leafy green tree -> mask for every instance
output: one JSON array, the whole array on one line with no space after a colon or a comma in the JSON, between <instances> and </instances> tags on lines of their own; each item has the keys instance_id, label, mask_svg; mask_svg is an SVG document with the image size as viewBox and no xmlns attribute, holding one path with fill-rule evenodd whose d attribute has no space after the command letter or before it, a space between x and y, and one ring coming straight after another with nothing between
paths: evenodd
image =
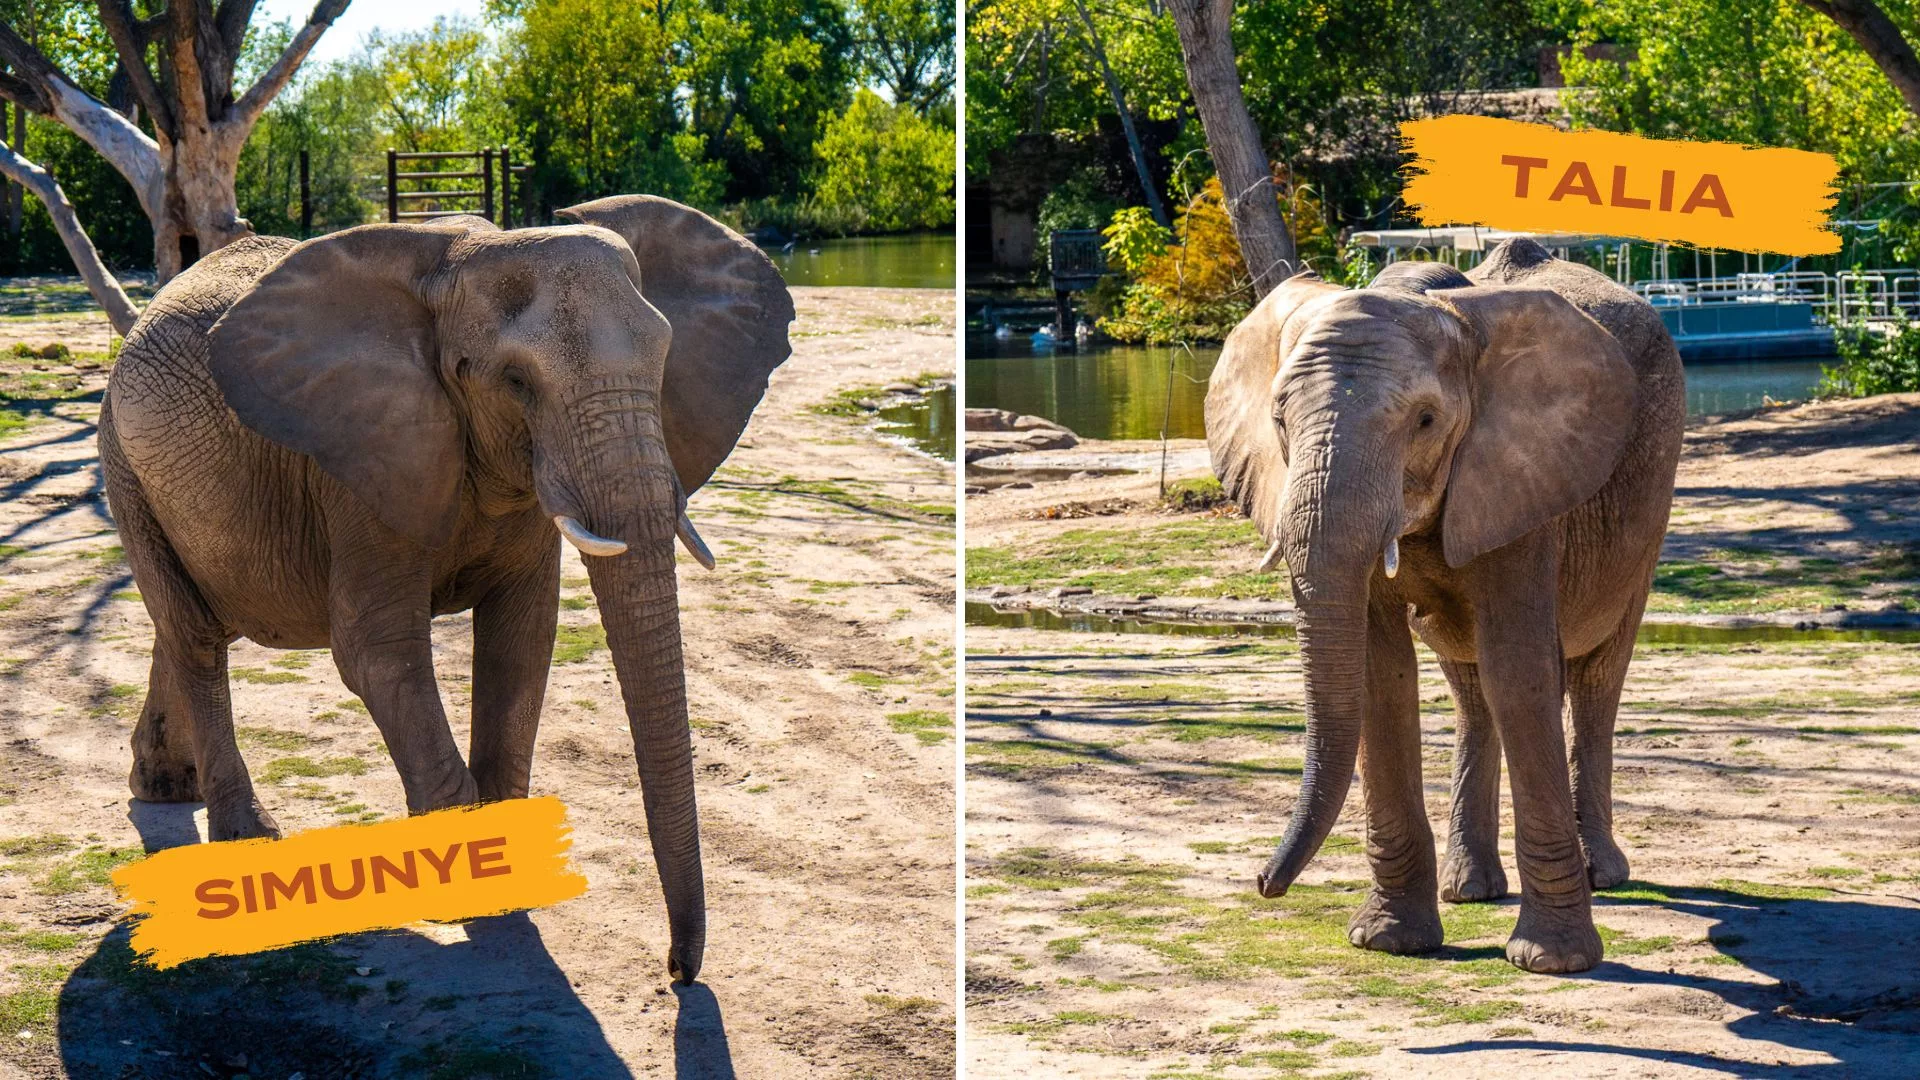
<instances>
[{"instance_id":1,"label":"leafy green tree","mask_svg":"<svg viewBox=\"0 0 1920 1080\"><path fill-rule=\"evenodd\" d=\"M848 107L855 68L852 35L840 0L704 0L683 9L685 66L680 73L690 96L691 130L705 140L707 158L725 163L728 199L748 199L797 192L815 160L814 146L831 118Z\"/></svg>"},{"instance_id":2,"label":"leafy green tree","mask_svg":"<svg viewBox=\"0 0 1920 1080\"><path fill-rule=\"evenodd\" d=\"M546 208L621 191L649 191L693 203L711 205L723 197L728 179L728 164L709 155L697 134L688 130L676 96L680 83L681 25L668 0L626 3L613 0L529 0L518 8L519 22L506 28L500 84L510 126L537 164L533 181Z\"/></svg>"},{"instance_id":3,"label":"leafy green tree","mask_svg":"<svg viewBox=\"0 0 1920 1080\"><path fill-rule=\"evenodd\" d=\"M1591 89L1567 100L1577 123L1656 136L1793 147L1833 154L1848 178L1857 181L1907 179L1920 164L1920 144L1911 136L1912 113L1873 62L1837 25L1792 0L1728 4L1713 0L1614 0L1584 12L1574 40L1574 54L1562 64L1569 81ZM1635 51L1628 62L1582 58L1581 47L1601 41L1617 43Z\"/></svg>"},{"instance_id":4,"label":"leafy green tree","mask_svg":"<svg viewBox=\"0 0 1920 1080\"><path fill-rule=\"evenodd\" d=\"M846 112L831 121L816 146L821 166L815 197L825 202L865 207L869 227L882 231L939 228L953 223L954 132L935 124L906 104L889 104L871 90L860 89Z\"/></svg>"},{"instance_id":5,"label":"leafy green tree","mask_svg":"<svg viewBox=\"0 0 1920 1080\"><path fill-rule=\"evenodd\" d=\"M849 14L859 73L868 83L885 88L894 102L910 106L923 115L941 114L936 118L952 127L952 95L955 77L955 8L952 4L919 0L850 0Z\"/></svg>"}]
</instances>

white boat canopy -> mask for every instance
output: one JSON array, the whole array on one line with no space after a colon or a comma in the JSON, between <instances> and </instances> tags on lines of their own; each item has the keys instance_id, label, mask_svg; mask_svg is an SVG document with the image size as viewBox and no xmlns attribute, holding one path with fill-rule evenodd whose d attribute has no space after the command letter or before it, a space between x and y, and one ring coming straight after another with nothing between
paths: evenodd
<instances>
[{"instance_id":1,"label":"white boat canopy","mask_svg":"<svg viewBox=\"0 0 1920 1080\"><path fill-rule=\"evenodd\" d=\"M1457 252L1484 252L1509 239L1526 237L1548 249L1595 246L1611 246L1624 242L1623 238L1597 234L1512 231L1475 226L1447 226L1427 228L1372 230L1352 233L1348 242L1356 246L1385 249L1391 252L1417 249L1436 250L1449 248Z\"/></svg>"}]
</instances>

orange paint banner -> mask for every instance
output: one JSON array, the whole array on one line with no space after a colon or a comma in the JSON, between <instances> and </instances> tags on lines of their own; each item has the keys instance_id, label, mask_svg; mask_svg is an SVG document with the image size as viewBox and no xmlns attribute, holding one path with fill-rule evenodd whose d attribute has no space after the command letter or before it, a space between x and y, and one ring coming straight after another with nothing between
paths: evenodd
<instances>
[{"instance_id":1,"label":"orange paint banner","mask_svg":"<svg viewBox=\"0 0 1920 1080\"><path fill-rule=\"evenodd\" d=\"M1653 139L1602 131L1567 132L1543 125L1489 117L1458 115L1402 123L1400 130L1406 150L1416 155L1405 197L1423 225L1479 225L1505 230L1605 235L1734 250L1813 256L1839 251L1841 237L1826 228L1838 167L1831 155L1782 148L1750 148L1733 144Z\"/></svg>"},{"instance_id":2,"label":"orange paint banner","mask_svg":"<svg viewBox=\"0 0 1920 1080\"><path fill-rule=\"evenodd\" d=\"M207 956L245 954L319 938L428 920L452 921L553 904L585 894L588 882L566 862L571 842L562 802L545 796L449 810L369 825L348 825L309 831L278 840L234 841L172 848L114 871L112 879L123 898L134 905L133 949L157 968Z\"/></svg>"}]
</instances>

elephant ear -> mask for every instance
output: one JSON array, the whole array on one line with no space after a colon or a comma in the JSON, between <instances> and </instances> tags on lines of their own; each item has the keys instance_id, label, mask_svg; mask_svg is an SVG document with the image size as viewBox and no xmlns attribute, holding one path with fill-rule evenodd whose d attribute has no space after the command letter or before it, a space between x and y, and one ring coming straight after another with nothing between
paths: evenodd
<instances>
[{"instance_id":1,"label":"elephant ear","mask_svg":"<svg viewBox=\"0 0 1920 1080\"><path fill-rule=\"evenodd\" d=\"M434 319L421 287L467 228L378 224L353 228L299 244L254 283L211 329L209 339L211 373L227 403L246 426L279 445L308 456L367 506L388 528L432 549L446 544L456 524L464 465L464 436L453 406L438 377Z\"/></svg>"},{"instance_id":2,"label":"elephant ear","mask_svg":"<svg viewBox=\"0 0 1920 1080\"><path fill-rule=\"evenodd\" d=\"M1345 290L1304 272L1278 285L1229 335L1210 378L1205 407L1205 423L1212 464L1223 488L1270 542L1277 538L1281 499L1285 490L1286 467L1279 431L1273 416L1275 380L1284 351L1283 341L1292 316L1316 297Z\"/></svg>"},{"instance_id":3,"label":"elephant ear","mask_svg":"<svg viewBox=\"0 0 1920 1080\"><path fill-rule=\"evenodd\" d=\"M1635 373L1617 339L1559 293L1537 287L1483 286L1430 292L1459 314L1482 344L1472 375L1472 417L1451 466L1443 520L1443 541L1447 563L1455 568L1509 543L1592 497L1610 478L1623 453L1637 395Z\"/></svg>"},{"instance_id":4,"label":"elephant ear","mask_svg":"<svg viewBox=\"0 0 1920 1080\"><path fill-rule=\"evenodd\" d=\"M765 392L770 374L791 355L787 329L796 314L786 283L770 259L747 239L698 210L657 196L631 195L601 199L556 211L558 219L610 229L625 239L639 264L641 294L667 318L673 332L663 380L663 425L669 452L684 489L689 495L707 481L732 450Z\"/></svg>"}]
</instances>

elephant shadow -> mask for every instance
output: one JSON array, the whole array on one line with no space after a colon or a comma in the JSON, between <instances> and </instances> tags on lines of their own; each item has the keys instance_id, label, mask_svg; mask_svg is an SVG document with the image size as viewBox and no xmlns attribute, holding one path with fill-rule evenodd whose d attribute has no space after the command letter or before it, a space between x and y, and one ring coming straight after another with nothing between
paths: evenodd
<instances>
[{"instance_id":1,"label":"elephant shadow","mask_svg":"<svg viewBox=\"0 0 1920 1080\"><path fill-rule=\"evenodd\" d=\"M1920 922L1920 901L1870 902L1853 899L1773 899L1736 889L1662 886L1632 881L1595 898L1596 917L1604 921L1605 908L1647 903L1712 921L1707 940L1757 979L1728 978L1606 961L1575 979L1619 987L1615 1007L1639 1021L1657 1023L1661 1014L1698 1018L1709 994L1743 1013L1725 1028L1756 1048L1736 1059L1701 1051L1551 1039L1481 1039L1410 1049L1410 1053L1435 1055L1494 1050L1526 1050L1633 1057L1758 1080L1825 1077L1920 1076ZM1781 1064L1768 1055L1768 1044L1814 1052L1830 1060L1815 1064Z\"/></svg>"},{"instance_id":2,"label":"elephant shadow","mask_svg":"<svg viewBox=\"0 0 1920 1080\"><path fill-rule=\"evenodd\" d=\"M67 1075L179 1080L248 1076L325 1078L578 1076L622 1080L635 1076L551 953L530 914L519 912L444 925L369 932L242 956L215 956L159 971L137 960L130 942L131 920L122 918L60 988L56 1010L59 1054ZM733 1080L735 1074L718 1002L706 986L679 987L674 1039L677 1076L702 1080ZM149 850L197 841L193 804L143 805L135 802L132 816ZM664 997L642 1012L672 1007Z\"/></svg>"}]
</instances>

